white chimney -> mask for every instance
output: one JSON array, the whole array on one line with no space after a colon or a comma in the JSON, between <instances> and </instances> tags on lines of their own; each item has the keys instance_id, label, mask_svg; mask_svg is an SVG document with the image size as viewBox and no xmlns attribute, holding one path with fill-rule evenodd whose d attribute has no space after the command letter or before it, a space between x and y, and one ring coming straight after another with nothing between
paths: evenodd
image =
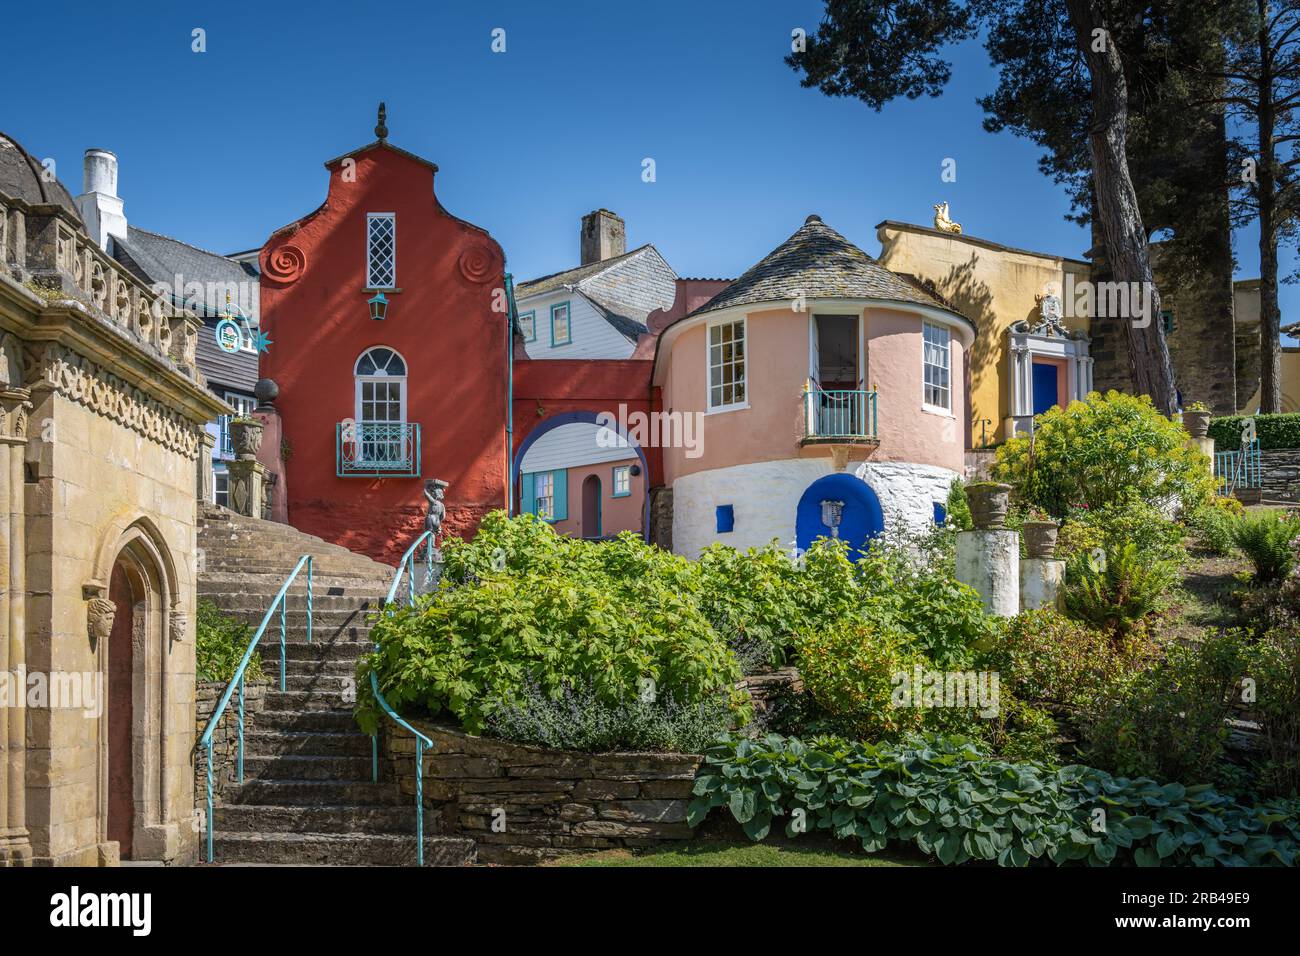
<instances>
[{"instance_id":1,"label":"white chimney","mask_svg":"<svg viewBox=\"0 0 1300 956\"><path fill-rule=\"evenodd\" d=\"M124 214L123 200L117 196L118 170L117 157L110 151L102 149L89 149L85 152L83 171L83 193L75 200L90 235L107 252L109 236L115 236L125 239L127 235L127 220Z\"/></svg>"}]
</instances>

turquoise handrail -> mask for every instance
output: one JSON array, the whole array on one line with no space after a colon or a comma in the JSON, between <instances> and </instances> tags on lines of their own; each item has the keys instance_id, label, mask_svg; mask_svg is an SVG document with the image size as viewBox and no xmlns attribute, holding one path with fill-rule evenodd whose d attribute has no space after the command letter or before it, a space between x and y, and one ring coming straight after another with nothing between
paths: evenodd
<instances>
[{"instance_id":1,"label":"turquoise handrail","mask_svg":"<svg viewBox=\"0 0 1300 956\"><path fill-rule=\"evenodd\" d=\"M280 690L286 690L286 593L305 564L307 571L307 642L312 641L313 592L312 579L313 559L310 554L303 554L280 588L252 638L200 738L199 746L205 748L207 760L207 787L206 804L207 826L206 851L208 864L213 862L213 841L214 817L212 740L213 734L234 692L238 689L238 782L242 785L244 781L244 729L245 671L278 605L280 612Z\"/></svg>"},{"instance_id":2,"label":"turquoise handrail","mask_svg":"<svg viewBox=\"0 0 1300 956\"><path fill-rule=\"evenodd\" d=\"M387 701L380 690L376 674L371 670L370 677L372 692L383 711L397 724L412 733L416 741L415 764L416 786L415 804L416 810L417 866L424 866L423 795L422 777L423 773L422 757L425 747L433 748L433 741L399 716ZM434 532L425 530L415 541L405 553L400 561L385 602L385 608L394 604L404 576L409 578L407 601L408 606L414 607L416 590L415 577L415 556L421 545L426 543L426 587L431 584L434 546ZM377 731L372 737L372 782L378 782L378 753L379 737ZM377 641L375 646L376 652L381 648Z\"/></svg>"}]
</instances>

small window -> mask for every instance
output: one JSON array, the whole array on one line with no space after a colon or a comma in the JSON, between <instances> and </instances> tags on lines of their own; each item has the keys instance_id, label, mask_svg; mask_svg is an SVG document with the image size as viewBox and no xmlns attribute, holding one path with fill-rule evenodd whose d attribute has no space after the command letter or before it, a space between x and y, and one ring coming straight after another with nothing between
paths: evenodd
<instances>
[{"instance_id":1,"label":"small window","mask_svg":"<svg viewBox=\"0 0 1300 956\"><path fill-rule=\"evenodd\" d=\"M214 504L224 507L229 507L229 477L228 472L224 466L213 471Z\"/></svg>"},{"instance_id":2,"label":"small window","mask_svg":"<svg viewBox=\"0 0 1300 956\"><path fill-rule=\"evenodd\" d=\"M537 337L536 332L535 311L529 311L518 316L519 328L526 342L535 342Z\"/></svg>"},{"instance_id":3,"label":"small window","mask_svg":"<svg viewBox=\"0 0 1300 956\"><path fill-rule=\"evenodd\" d=\"M536 474L534 489L537 516L545 520L552 520L554 516L554 473L544 472Z\"/></svg>"},{"instance_id":4,"label":"small window","mask_svg":"<svg viewBox=\"0 0 1300 956\"><path fill-rule=\"evenodd\" d=\"M551 343L552 347L567 345L571 343L570 304L567 302L551 306Z\"/></svg>"},{"instance_id":5,"label":"small window","mask_svg":"<svg viewBox=\"0 0 1300 956\"><path fill-rule=\"evenodd\" d=\"M708 408L714 410L744 405L746 399L745 332L745 319L709 326L708 348L709 388Z\"/></svg>"},{"instance_id":6,"label":"small window","mask_svg":"<svg viewBox=\"0 0 1300 956\"><path fill-rule=\"evenodd\" d=\"M734 509L732 504L716 506L716 529L717 533L729 533L733 531L734 527Z\"/></svg>"},{"instance_id":7,"label":"small window","mask_svg":"<svg viewBox=\"0 0 1300 956\"><path fill-rule=\"evenodd\" d=\"M947 510L945 504L938 502L933 502L933 519L935 526L944 527L947 522Z\"/></svg>"},{"instance_id":8,"label":"small window","mask_svg":"<svg viewBox=\"0 0 1300 956\"><path fill-rule=\"evenodd\" d=\"M395 225L395 213L373 213L367 215L367 287L377 289L392 289L396 286L395 259L396 248Z\"/></svg>"},{"instance_id":9,"label":"small window","mask_svg":"<svg viewBox=\"0 0 1300 956\"><path fill-rule=\"evenodd\" d=\"M613 486L612 497L623 497L631 495L630 485L631 477L630 466L625 465L613 467Z\"/></svg>"},{"instance_id":10,"label":"small window","mask_svg":"<svg viewBox=\"0 0 1300 956\"><path fill-rule=\"evenodd\" d=\"M1162 310L1161 315L1163 330L1166 335L1171 334L1175 331L1176 327L1175 317L1172 310Z\"/></svg>"},{"instance_id":11,"label":"small window","mask_svg":"<svg viewBox=\"0 0 1300 956\"><path fill-rule=\"evenodd\" d=\"M926 322L923 326L923 359L924 393L923 400L926 405L951 411L950 362L950 332L946 328Z\"/></svg>"}]
</instances>

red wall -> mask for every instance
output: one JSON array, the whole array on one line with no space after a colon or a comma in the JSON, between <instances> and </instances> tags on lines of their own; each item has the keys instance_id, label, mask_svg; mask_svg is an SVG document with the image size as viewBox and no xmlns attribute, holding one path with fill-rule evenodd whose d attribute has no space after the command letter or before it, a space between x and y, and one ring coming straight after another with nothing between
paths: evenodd
<instances>
[{"instance_id":1,"label":"red wall","mask_svg":"<svg viewBox=\"0 0 1300 956\"><path fill-rule=\"evenodd\" d=\"M470 534L487 511L505 506L506 317L492 310L494 290L503 288L503 252L487 232L448 214L433 196L434 167L386 145L354 153L355 176L348 182L349 165L335 160L330 166L328 198L316 212L274 233L262 250L261 322L272 343L261 359L261 374L279 384L277 406L292 453L287 462L290 523L302 530L393 564L424 525L423 480L436 477L449 481L444 532ZM361 352L378 344L396 349L408 363L407 421L422 425L421 478L336 478L335 424L355 416L353 369ZM366 285L366 213L396 213L396 292L389 292L388 318L382 323L369 318Z\"/></svg>"}]
</instances>

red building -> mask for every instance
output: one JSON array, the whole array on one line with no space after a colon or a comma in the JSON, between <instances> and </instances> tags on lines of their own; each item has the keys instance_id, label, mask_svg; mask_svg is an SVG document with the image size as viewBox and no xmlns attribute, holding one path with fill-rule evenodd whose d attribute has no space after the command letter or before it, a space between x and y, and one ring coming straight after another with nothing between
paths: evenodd
<instances>
[{"instance_id":1,"label":"red building","mask_svg":"<svg viewBox=\"0 0 1300 956\"><path fill-rule=\"evenodd\" d=\"M451 534L471 533L484 513L507 505L507 437L505 428L510 344L504 294L504 254L486 231L449 214L433 192L437 165L389 144L382 109L375 142L325 163L329 174L328 195L319 209L273 233L261 251L261 325L271 342L260 369L279 389L274 403L285 441L280 471L288 521L299 529L393 563L423 527L425 479L449 481L444 529ZM274 449L261 453L274 464Z\"/></svg>"}]
</instances>

